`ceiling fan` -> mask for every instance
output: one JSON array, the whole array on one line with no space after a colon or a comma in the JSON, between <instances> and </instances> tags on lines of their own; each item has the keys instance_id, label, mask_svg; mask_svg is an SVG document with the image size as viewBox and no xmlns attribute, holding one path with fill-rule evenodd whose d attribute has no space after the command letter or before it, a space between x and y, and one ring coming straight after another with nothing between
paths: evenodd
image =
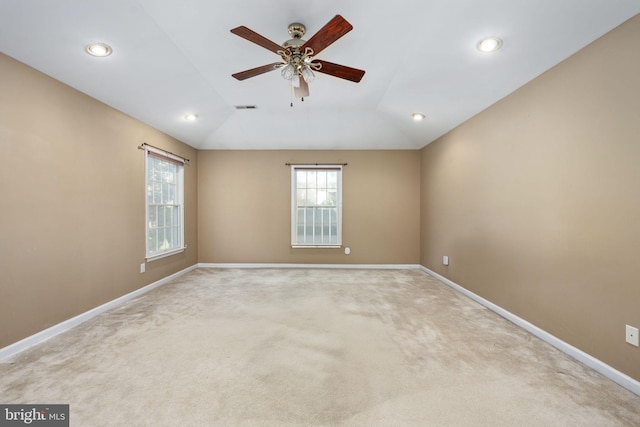
<instances>
[{"instance_id":1,"label":"ceiling fan","mask_svg":"<svg viewBox=\"0 0 640 427\"><path fill-rule=\"evenodd\" d=\"M303 99L310 94L308 84L315 78L314 71L355 82L360 82L366 71L316 59L316 55L340 38L353 29L353 26L340 15L337 15L307 41L302 39L306 31L305 25L298 23L289 24L288 31L292 38L281 45L275 43L246 27L242 26L229 30L234 34L254 43L275 53L281 57L281 62L276 62L251 69L232 74L233 77L241 81L273 70L279 69L283 78L289 81L294 90L295 97Z\"/></svg>"}]
</instances>

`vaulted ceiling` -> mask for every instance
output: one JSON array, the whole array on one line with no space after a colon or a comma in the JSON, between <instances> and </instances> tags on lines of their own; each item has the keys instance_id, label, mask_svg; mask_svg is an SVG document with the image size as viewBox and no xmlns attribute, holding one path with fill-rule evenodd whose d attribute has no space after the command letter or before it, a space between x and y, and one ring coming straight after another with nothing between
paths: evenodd
<instances>
[{"instance_id":1,"label":"vaulted ceiling","mask_svg":"<svg viewBox=\"0 0 640 427\"><path fill-rule=\"evenodd\" d=\"M640 1L620 0L397 0L321 0L299 1L229 0L1 0L0 5L0 51L194 147L202 149L419 149L563 60L640 11ZM320 53L317 58L367 71L360 84L318 73L304 102L293 98L289 84L276 70L240 82L230 74L277 61L279 56L231 33L230 29L243 25L279 44L290 38L286 28L295 21L307 26L306 40L338 13L353 25L354 29ZM485 36L497 36L503 40L503 48L491 54L478 52L476 43ZM86 54L86 44L103 41L114 49L112 55L101 59ZM427 119L416 123L410 116L416 111L425 114ZM189 123L184 118L187 113L197 113L198 119ZM236 109L247 104L256 109Z\"/></svg>"}]
</instances>

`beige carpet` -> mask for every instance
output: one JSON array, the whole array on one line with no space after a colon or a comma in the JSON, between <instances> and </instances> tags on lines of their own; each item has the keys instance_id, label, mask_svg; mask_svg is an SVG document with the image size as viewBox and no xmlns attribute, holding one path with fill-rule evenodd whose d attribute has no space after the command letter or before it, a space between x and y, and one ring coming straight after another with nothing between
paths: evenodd
<instances>
[{"instance_id":1,"label":"beige carpet","mask_svg":"<svg viewBox=\"0 0 640 427\"><path fill-rule=\"evenodd\" d=\"M9 360L0 361L0 403L70 403L72 426L594 426L640 426L640 398L418 270L230 270L199 269Z\"/></svg>"}]
</instances>

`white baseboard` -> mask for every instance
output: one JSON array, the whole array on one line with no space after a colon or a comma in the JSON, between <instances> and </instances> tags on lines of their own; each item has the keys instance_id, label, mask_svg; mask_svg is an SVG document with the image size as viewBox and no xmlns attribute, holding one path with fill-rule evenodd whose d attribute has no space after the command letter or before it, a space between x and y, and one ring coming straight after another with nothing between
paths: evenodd
<instances>
[{"instance_id":1,"label":"white baseboard","mask_svg":"<svg viewBox=\"0 0 640 427\"><path fill-rule=\"evenodd\" d=\"M608 378L637 395L640 396L640 382L615 369L596 358L569 344L536 326L512 313L483 298L450 280L434 272L421 265L419 269L489 309L551 345Z\"/></svg>"},{"instance_id":2,"label":"white baseboard","mask_svg":"<svg viewBox=\"0 0 640 427\"><path fill-rule=\"evenodd\" d=\"M216 268L261 269L272 269L276 268L289 269L418 269L422 266L418 264L306 264L284 263L199 263L197 268Z\"/></svg>"},{"instance_id":3,"label":"white baseboard","mask_svg":"<svg viewBox=\"0 0 640 427\"><path fill-rule=\"evenodd\" d=\"M197 268L197 264L189 267L132 292L94 308L81 314L46 329L8 346L0 349L0 360L13 356L33 346L43 342L84 322L104 312L114 308L132 299L142 295L158 287L163 285L180 276Z\"/></svg>"}]
</instances>

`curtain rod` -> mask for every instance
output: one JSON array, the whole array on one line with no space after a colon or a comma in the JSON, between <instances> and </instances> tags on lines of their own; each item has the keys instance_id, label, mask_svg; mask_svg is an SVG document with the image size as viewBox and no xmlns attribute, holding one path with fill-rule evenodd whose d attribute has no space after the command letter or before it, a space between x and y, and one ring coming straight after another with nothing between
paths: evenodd
<instances>
[{"instance_id":1,"label":"curtain rod","mask_svg":"<svg viewBox=\"0 0 640 427\"><path fill-rule=\"evenodd\" d=\"M148 146L163 152L177 157L183 160L187 163L191 161L189 159L169 151L154 146L145 142L138 146L138 149L143 150L145 146Z\"/></svg>"},{"instance_id":2,"label":"curtain rod","mask_svg":"<svg viewBox=\"0 0 640 427\"><path fill-rule=\"evenodd\" d=\"M349 164L347 163L285 163L285 166L299 165L304 166L318 166L322 165L333 166L346 166Z\"/></svg>"}]
</instances>

